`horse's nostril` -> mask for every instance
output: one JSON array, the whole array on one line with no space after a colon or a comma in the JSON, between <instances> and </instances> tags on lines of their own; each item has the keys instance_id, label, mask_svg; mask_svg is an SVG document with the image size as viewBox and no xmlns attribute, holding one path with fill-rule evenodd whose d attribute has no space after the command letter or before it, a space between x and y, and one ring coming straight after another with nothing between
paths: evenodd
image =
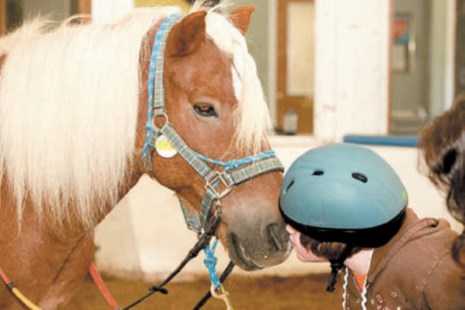
<instances>
[{"instance_id":1,"label":"horse's nostril","mask_svg":"<svg viewBox=\"0 0 465 310\"><path fill-rule=\"evenodd\" d=\"M285 248L285 240L281 237L283 234L284 228L283 226L278 224L279 223L272 223L267 226L267 230L269 235L270 241L270 245L272 245L275 249L279 251L283 251ZM287 235L288 234L284 234L286 237Z\"/></svg>"}]
</instances>

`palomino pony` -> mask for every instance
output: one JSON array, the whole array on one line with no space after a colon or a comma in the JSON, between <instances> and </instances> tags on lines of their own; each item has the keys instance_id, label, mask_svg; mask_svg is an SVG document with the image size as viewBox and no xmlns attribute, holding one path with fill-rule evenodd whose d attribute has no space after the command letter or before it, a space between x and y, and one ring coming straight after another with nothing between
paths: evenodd
<instances>
[{"instance_id":1,"label":"palomino pony","mask_svg":"<svg viewBox=\"0 0 465 310\"><path fill-rule=\"evenodd\" d=\"M221 212L221 222L215 233L236 265L249 271L279 264L285 260L290 250L288 237L277 204L282 178L282 167L271 151L267 139L270 122L254 62L248 52L244 38L253 8L240 6L226 15L225 10L207 9L196 3L189 14L180 17L178 8L168 7L138 10L113 23L66 23L55 28L43 21L30 22L0 40L0 267L28 299L43 309L56 309L68 303L85 279L94 254L94 228L146 172L175 192L185 210L189 225L200 233L205 230L212 215ZM22 308L6 288L0 288L0 309Z\"/></svg>"}]
</instances>

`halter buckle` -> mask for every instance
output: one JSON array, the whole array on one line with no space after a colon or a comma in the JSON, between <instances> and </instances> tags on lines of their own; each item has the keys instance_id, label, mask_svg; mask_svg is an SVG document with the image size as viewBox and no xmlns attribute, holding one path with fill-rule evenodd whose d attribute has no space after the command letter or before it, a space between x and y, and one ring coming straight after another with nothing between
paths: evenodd
<instances>
[{"instance_id":1,"label":"halter buckle","mask_svg":"<svg viewBox=\"0 0 465 310\"><path fill-rule=\"evenodd\" d=\"M217 172L215 176L210 180L206 182L205 187L207 191L209 190L213 192L217 198L217 199L221 199L225 197L232 190L232 186L229 185L225 177L225 173L223 172ZM217 182L221 182L225 187L225 189L221 192L216 191Z\"/></svg>"},{"instance_id":2,"label":"halter buckle","mask_svg":"<svg viewBox=\"0 0 465 310\"><path fill-rule=\"evenodd\" d=\"M152 126L158 130L164 126L165 124L169 124L169 121L168 116L164 110L165 109L161 110L164 112L157 112L158 110L156 109L163 109L161 108L154 108L155 113L152 119ZM158 118L163 118L164 120L163 124L161 126L157 126L156 123L156 119Z\"/></svg>"}]
</instances>

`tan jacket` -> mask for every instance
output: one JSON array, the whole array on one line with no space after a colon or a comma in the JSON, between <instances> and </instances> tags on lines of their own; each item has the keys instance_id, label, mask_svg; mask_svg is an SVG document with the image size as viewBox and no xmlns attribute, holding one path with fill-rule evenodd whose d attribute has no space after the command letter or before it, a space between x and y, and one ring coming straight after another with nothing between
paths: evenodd
<instances>
[{"instance_id":1,"label":"tan jacket","mask_svg":"<svg viewBox=\"0 0 465 310\"><path fill-rule=\"evenodd\" d=\"M465 272L455 264L451 256L451 244L458 234L450 228L448 221L429 218L419 219L411 209L407 209L407 217L398 234L383 247L375 249L367 278L366 297L366 309L435 309L442 310L465 309ZM345 292L345 300L346 309L361 309L362 294L360 293L353 277L349 272L347 279L347 286Z\"/></svg>"}]
</instances>

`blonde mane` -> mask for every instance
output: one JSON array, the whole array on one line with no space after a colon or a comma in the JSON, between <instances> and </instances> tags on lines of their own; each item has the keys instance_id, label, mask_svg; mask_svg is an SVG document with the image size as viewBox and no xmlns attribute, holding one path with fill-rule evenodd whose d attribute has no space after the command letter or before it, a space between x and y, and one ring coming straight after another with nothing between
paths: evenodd
<instances>
[{"instance_id":1,"label":"blonde mane","mask_svg":"<svg viewBox=\"0 0 465 310\"><path fill-rule=\"evenodd\" d=\"M255 61L249 53L245 37L222 16L214 12L224 10L231 5L232 1L223 1L220 7L213 8L207 16L207 33L217 46L226 53L232 56L234 61L232 74L234 83L235 94L239 104L237 108L235 117L236 123L236 129L235 148L244 149L256 153L260 148L270 133L272 129L269 111L264 96L261 83L258 77Z\"/></svg>"},{"instance_id":2,"label":"blonde mane","mask_svg":"<svg viewBox=\"0 0 465 310\"><path fill-rule=\"evenodd\" d=\"M153 23L177 11L174 7L135 10L123 18L112 23L91 23L83 25L64 24L51 30L47 21L32 21L8 36L0 39L0 54L8 55L0 72L0 179L9 183L13 191L19 217L22 217L24 200L30 198L39 217L46 216L60 222L68 217L70 203L74 205L83 223L89 227L95 225L95 215L99 207L117 204L117 190L124 184L126 173L131 167L134 153L139 91L139 57L140 47L144 36ZM208 15L207 27L209 34L222 50L234 56L235 74L235 90L240 102L237 113L237 146L255 149L262 143L269 125L268 112L256 73L254 61L248 53L244 37L220 15L211 10Z\"/></svg>"}]
</instances>

